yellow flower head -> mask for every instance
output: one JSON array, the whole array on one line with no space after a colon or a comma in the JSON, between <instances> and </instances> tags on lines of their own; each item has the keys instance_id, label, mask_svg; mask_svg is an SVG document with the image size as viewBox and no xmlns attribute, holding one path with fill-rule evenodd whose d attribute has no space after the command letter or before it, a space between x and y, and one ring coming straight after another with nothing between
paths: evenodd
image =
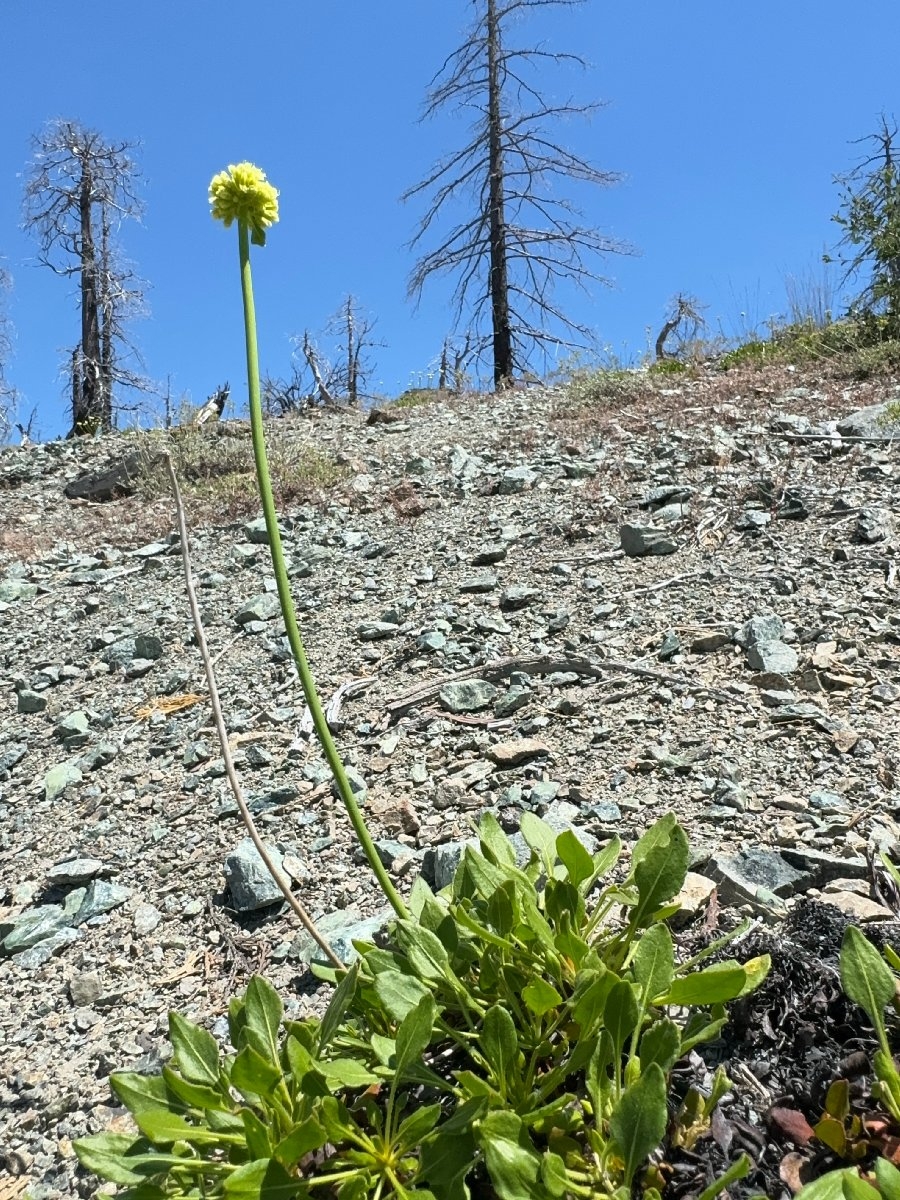
<instances>
[{"instance_id":1,"label":"yellow flower head","mask_svg":"<svg viewBox=\"0 0 900 1200\"><path fill-rule=\"evenodd\" d=\"M249 161L230 165L226 170L214 176L209 187L209 197L213 218L221 220L227 228L235 221L245 222L250 231L252 244L264 246L266 237L266 229L278 220L278 190L267 181L265 173Z\"/></svg>"}]
</instances>

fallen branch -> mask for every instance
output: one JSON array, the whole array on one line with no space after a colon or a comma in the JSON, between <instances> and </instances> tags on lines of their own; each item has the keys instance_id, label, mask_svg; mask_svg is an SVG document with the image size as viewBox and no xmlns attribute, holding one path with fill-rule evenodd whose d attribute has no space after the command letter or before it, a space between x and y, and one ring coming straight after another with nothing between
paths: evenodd
<instances>
[{"instance_id":1,"label":"fallen branch","mask_svg":"<svg viewBox=\"0 0 900 1200\"><path fill-rule=\"evenodd\" d=\"M386 724L390 725L409 710L425 702L433 701L447 683L473 678L491 681L504 678L516 671L531 675L542 675L560 671L572 672L586 677L601 679L606 672L623 673L683 687L694 693L702 692L722 700L750 708L747 702L732 694L705 684L698 684L685 677L637 664L611 660L592 661L583 657L566 655L546 656L517 656L500 659L464 670L438 680L423 684L388 704Z\"/></svg>"},{"instance_id":2,"label":"fallen branch","mask_svg":"<svg viewBox=\"0 0 900 1200\"><path fill-rule=\"evenodd\" d=\"M327 723L332 732L336 732L340 725L340 711L344 698L353 695L370 687L374 681L372 678L363 678L349 681L339 686L326 706L325 713ZM300 720L299 727L300 732L309 735L314 732L314 724L312 715L308 706L306 706Z\"/></svg>"},{"instance_id":3,"label":"fallen branch","mask_svg":"<svg viewBox=\"0 0 900 1200\"><path fill-rule=\"evenodd\" d=\"M184 506L171 458L167 453L165 459L173 491L180 537L181 553L190 608L198 645L205 668L211 705L227 777L244 824L253 843L263 862L290 906L306 930L335 967L343 969L344 965L327 941L319 931L304 907L294 895L274 863L257 831L252 815L246 803L234 765L223 715L215 676L193 582Z\"/></svg>"}]
</instances>

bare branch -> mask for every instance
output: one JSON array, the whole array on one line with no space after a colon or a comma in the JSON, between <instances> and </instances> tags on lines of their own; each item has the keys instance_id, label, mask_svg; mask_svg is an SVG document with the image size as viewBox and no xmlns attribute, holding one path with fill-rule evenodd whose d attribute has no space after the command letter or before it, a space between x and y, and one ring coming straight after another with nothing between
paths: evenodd
<instances>
[{"instance_id":1,"label":"bare branch","mask_svg":"<svg viewBox=\"0 0 900 1200\"><path fill-rule=\"evenodd\" d=\"M32 140L33 153L24 193L25 226L38 242L38 261L60 276L78 276L82 335L71 357L72 428L69 435L113 427L117 386L149 391L154 387L141 373L125 365L130 359L142 366L140 356L126 329L127 322L144 314L144 285L120 255L115 239L124 220L140 218L143 207L135 189L139 173L133 154L139 143L123 141L113 143L74 121L55 120Z\"/></svg>"},{"instance_id":2,"label":"bare branch","mask_svg":"<svg viewBox=\"0 0 900 1200\"><path fill-rule=\"evenodd\" d=\"M417 260L407 284L410 297L418 303L426 282L434 275L447 274L456 277L452 300L456 329L465 322L479 357L489 343L496 387L528 368L531 350L570 343L568 336L589 337L589 332L549 299L553 284L565 279L586 290L588 284L609 282L589 265L588 259L629 252L631 248L583 224L573 203L554 194L559 179L595 186L611 186L620 176L590 164L546 133L544 125L570 117L590 115L599 104L549 103L526 73L530 65L586 65L580 56L535 45L512 46L506 37L514 20L536 9L574 6L584 0L473 0L476 17L461 46L448 56L431 82L422 119L444 110L475 110L470 138L464 147L440 159L422 181L405 191L403 199L430 197L409 245L420 247L447 211L465 200L472 203L467 215Z\"/></svg>"},{"instance_id":3,"label":"bare branch","mask_svg":"<svg viewBox=\"0 0 900 1200\"><path fill-rule=\"evenodd\" d=\"M232 757L213 665L209 651L193 581L187 526L181 493L170 455L166 454L165 459L171 482L176 510L186 587L192 619L206 675L212 711L228 780L242 819L250 837L268 871L303 926L335 967L343 969L344 965L315 924L300 901L296 898L272 859L256 828L253 818L243 794Z\"/></svg>"}]
</instances>

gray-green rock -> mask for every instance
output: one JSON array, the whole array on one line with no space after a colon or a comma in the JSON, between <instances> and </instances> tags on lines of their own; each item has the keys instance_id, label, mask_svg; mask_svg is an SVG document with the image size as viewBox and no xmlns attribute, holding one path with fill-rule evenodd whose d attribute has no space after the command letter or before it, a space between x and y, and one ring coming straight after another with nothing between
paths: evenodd
<instances>
[{"instance_id":1,"label":"gray-green rock","mask_svg":"<svg viewBox=\"0 0 900 1200\"><path fill-rule=\"evenodd\" d=\"M0 581L0 602L9 603L15 601L32 599L37 595L38 589L37 585L18 578L7 578Z\"/></svg>"},{"instance_id":2,"label":"gray-green rock","mask_svg":"<svg viewBox=\"0 0 900 1200\"><path fill-rule=\"evenodd\" d=\"M240 912L254 911L284 899L283 892L271 874L252 840L246 837L225 859L224 872L235 909ZM289 886L291 881L281 869L283 857L276 847L266 843L266 849L283 881Z\"/></svg>"},{"instance_id":3,"label":"gray-green rock","mask_svg":"<svg viewBox=\"0 0 900 1200\"><path fill-rule=\"evenodd\" d=\"M44 711L47 707L48 702L46 694L29 689L22 689L17 694L17 713L22 714L36 714Z\"/></svg>"},{"instance_id":4,"label":"gray-green rock","mask_svg":"<svg viewBox=\"0 0 900 1200\"><path fill-rule=\"evenodd\" d=\"M6 954L13 954L28 948L56 933L69 923L61 905L49 904L28 910L13 920L13 929L3 939L2 946Z\"/></svg>"},{"instance_id":5,"label":"gray-green rock","mask_svg":"<svg viewBox=\"0 0 900 1200\"><path fill-rule=\"evenodd\" d=\"M274 592L266 592L253 597L244 604L234 615L234 620L241 625L245 625L253 621L266 621L276 616L281 610L278 595Z\"/></svg>"},{"instance_id":6,"label":"gray-green rock","mask_svg":"<svg viewBox=\"0 0 900 1200\"><path fill-rule=\"evenodd\" d=\"M452 713L464 713L477 711L489 706L497 694L498 689L491 683L485 680L472 679L449 682L440 689L439 698L443 707Z\"/></svg>"},{"instance_id":7,"label":"gray-green rock","mask_svg":"<svg viewBox=\"0 0 900 1200\"><path fill-rule=\"evenodd\" d=\"M130 890L123 886L100 879L94 879L90 884L72 921L72 925L80 925L98 915L112 911L128 900L131 894Z\"/></svg>"},{"instance_id":8,"label":"gray-green rock","mask_svg":"<svg viewBox=\"0 0 900 1200\"><path fill-rule=\"evenodd\" d=\"M45 774L43 783L46 800L53 800L64 792L69 786L82 780L83 776L82 771L72 762L67 762L53 767Z\"/></svg>"}]
</instances>

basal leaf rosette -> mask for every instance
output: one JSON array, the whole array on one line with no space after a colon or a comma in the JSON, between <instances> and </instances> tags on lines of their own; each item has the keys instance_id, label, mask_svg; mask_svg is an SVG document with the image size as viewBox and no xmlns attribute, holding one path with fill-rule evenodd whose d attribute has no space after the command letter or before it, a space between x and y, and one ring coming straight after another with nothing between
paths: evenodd
<instances>
[{"instance_id":1,"label":"basal leaf rosette","mask_svg":"<svg viewBox=\"0 0 900 1200\"><path fill-rule=\"evenodd\" d=\"M245 223L251 234L251 240L254 245L265 246L266 230L279 219L278 210L278 190L268 181L264 172L252 163L246 162L229 165L227 169L215 175L210 183L209 196L213 218L222 221L227 228L236 220Z\"/></svg>"}]
</instances>

